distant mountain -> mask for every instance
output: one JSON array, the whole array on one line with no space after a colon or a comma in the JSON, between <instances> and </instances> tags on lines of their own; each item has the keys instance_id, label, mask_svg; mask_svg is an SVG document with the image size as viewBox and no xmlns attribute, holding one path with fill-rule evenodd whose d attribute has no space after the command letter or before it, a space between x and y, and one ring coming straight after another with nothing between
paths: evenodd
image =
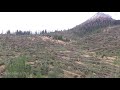
<instances>
[{"instance_id":1,"label":"distant mountain","mask_svg":"<svg viewBox=\"0 0 120 90\"><path fill-rule=\"evenodd\" d=\"M81 36L83 36L91 33L99 29L99 28L103 28L109 26L116 25L120 25L120 20L116 20L114 19L109 15L99 12L97 13L89 19L82 23L83 24L78 25L70 30L72 32L76 35Z\"/></svg>"}]
</instances>

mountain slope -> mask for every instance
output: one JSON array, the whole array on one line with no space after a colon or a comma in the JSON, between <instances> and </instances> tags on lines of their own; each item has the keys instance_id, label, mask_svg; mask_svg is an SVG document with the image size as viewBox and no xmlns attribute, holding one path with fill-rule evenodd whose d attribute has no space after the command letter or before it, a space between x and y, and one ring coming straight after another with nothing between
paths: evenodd
<instances>
[{"instance_id":1,"label":"mountain slope","mask_svg":"<svg viewBox=\"0 0 120 90\"><path fill-rule=\"evenodd\" d=\"M119 44L120 40L120 25L116 25L118 26L113 26L100 29L98 30L102 31L98 33L94 33L87 36L84 36L80 41L80 42L83 46L84 49L88 49L90 51L100 52L101 54L105 53L103 54L110 55L115 55L119 56L120 54L120 42Z\"/></svg>"},{"instance_id":2,"label":"mountain slope","mask_svg":"<svg viewBox=\"0 0 120 90\"><path fill-rule=\"evenodd\" d=\"M83 37L85 35L87 35L101 28L103 28L109 26L120 25L120 20L116 20L111 18L109 15L102 13L98 13L96 14L92 17L84 22L82 24L78 25L70 30L70 32L71 32L78 36Z\"/></svg>"}]
</instances>

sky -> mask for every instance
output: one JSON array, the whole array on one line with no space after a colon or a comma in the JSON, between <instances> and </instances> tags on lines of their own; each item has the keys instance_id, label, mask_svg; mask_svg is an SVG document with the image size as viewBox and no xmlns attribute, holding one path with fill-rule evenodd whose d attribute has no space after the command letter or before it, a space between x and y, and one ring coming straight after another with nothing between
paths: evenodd
<instances>
[{"instance_id":1,"label":"sky","mask_svg":"<svg viewBox=\"0 0 120 90\"><path fill-rule=\"evenodd\" d=\"M29 30L33 32L37 31L41 31L46 29L48 31L62 30L66 30L74 27L75 26L80 24L88 19L97 13L98 12L0 12L0 33L6 33L7 30L11 30L9 31L14 32L17 30L27 31ZM103 12L103 13L111 15L113 19L120 19L120 12Z\"/></svg>"}]
</instances>

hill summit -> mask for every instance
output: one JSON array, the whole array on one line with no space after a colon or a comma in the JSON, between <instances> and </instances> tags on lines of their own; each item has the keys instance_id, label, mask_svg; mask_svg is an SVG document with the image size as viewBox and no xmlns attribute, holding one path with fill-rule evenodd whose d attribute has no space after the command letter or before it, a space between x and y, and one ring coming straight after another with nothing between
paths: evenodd
<instances>
[{"instance_id":1,"label":"hill summit","mask_svg":"<svg viewBox=\"0 0 120 90\"><path fill-rule=\"evenodd\" d=\"M89 23L87 24L91 23L98 23L103 22L101 23L105 22L108 23L114 21L114 20L110 15L102 13L103 12L99 12L97 13L87 20L80 25L82 25Z\"/></svg>"},{"instance_id":2,"label":"hill summit","mask_svg":"<svg viewBox=\"0 0 120 90\"><path fill-rule=\"evenodd\" d=\"M102 13L103 12L99 12L97 13L93 16L89 19L91 20L96 19L107 19L112 20L112 17L110 15Z\"/></svg>"}]
</instances>

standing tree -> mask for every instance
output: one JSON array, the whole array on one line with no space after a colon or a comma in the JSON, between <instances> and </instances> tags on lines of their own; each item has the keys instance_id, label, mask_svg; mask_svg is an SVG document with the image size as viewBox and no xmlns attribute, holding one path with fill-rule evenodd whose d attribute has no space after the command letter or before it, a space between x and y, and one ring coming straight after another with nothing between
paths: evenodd
<instances>
[{"instance_id":1,"label":"standing tree","mask_svg":"<svg viewBox=\"0 0 120 90\"><path fill-rule=\"evenodd\" d=\"M44 32L46 35L47 31L47 30L45 30Z\"/></svg>"},{"instance_id":2,"label":"standing tree","mask_svg":"<svg viewBox=\"0 0 120 90\"><path fill-rule=\"evenodd\" d=\"M7 34L10 34L10 30L9 31L8 29Z\"/></svg>"},{"instance_id":3,"label":"standing tree","mask_svg":"<svg viewBox=\"0 0 120 90\"><path fill-rule=\"evenodd\" d=\"M38 34L36 30L35 35L37 35Z\"/></svg>"},{"instance_id":4,"label":"standing tree","mask_svg":"<svg viewBox=\"0 0 120 90\"><path fill-rule=\"evenodd\" d=\"M44 30L40 33L43 34L44 34Z\"/></svg>"}]
</instances>

